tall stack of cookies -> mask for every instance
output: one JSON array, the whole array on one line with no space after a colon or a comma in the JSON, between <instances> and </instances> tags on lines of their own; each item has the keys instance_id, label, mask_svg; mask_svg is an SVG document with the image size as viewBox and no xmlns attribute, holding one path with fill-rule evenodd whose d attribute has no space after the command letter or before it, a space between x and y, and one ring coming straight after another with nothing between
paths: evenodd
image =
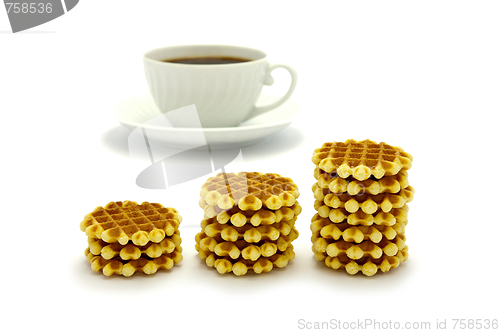
<instances>
[{"instance_id":1,"label":"tall stack of cookies","mask_svg":"<svg viewBox=\"0 0 500 333\"><path fill-rule=\"evenodd\" d=\"M312 219L311 223L313 250L316 259L335 269L344 269L350 274L355 274L361 271L364 275L371 276L379 271L386 272L397 267L408 258L408 248L405 243L405 227L408 222L408 203L413 199L414 189L408 182L408 170L411 168L413 157L398 147L394 147L382 142L348 140L344 142L325 143L313 152L312 162L316 165L314 176L317 181L312 188L315 199L315 208L317 212Z\"/></svg>"},{"instance_id":2,"label":"tall stack of cookies","mask_svg":"<svg viewBox=\"0 0 500 333\"><path fill-rule=\"evenodd\" d=\"M86 215L80 224L80 228L88 237L88 247L85 251L85 255L93 270L97 272L102 271L105 276L117 275L130 276L137 271L147 274L154 274L160 269L168 269L182 261L181 237L178 229L182 218L175 209L163 207L161 204L144 202L140 205L132 201L110 202L104 207L99 206L92 212Z\"/></svg>"},{"instance_id":3,"label":"tall stack of cookies","mask_svg":"<svg viewBox=\"0 0 500 333\"><path fill-rule=\"evenodd\" d=\"M254 172L241 172L237 173L220 173L214 177L209 178L201 188L199 206L204 209L204 218L201 223L201 231L195 237L197 250L201 259L210 267L214 267L220 274L231 273L240 276L252 271L258 274L271 271L275 267L281 268L286 266L295 256L292 243L298 236L298 232L295 227L295 222L301 211L301 207L297 201L299 194L298 188L290 178L282 177L278 174Z\"/></svg>"}]
</instances>

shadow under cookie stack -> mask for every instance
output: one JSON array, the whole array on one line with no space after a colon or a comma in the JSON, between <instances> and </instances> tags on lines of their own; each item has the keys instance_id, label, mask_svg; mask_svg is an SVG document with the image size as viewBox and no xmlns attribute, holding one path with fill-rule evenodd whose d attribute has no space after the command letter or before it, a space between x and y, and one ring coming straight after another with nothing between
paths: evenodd
<instances>
[{"instance_id":1,"label":"shadow under cookie stack","mask_svg":"<svg viewBox=\"0 0 500 333\"><path fill-rule=\"evenodd\" d=\"M239 276L244 275L249 271L259 274L271 271L274 267L281 268L285 267L295 256L291 242L298 237L298 232L295 228L295 222L302 209L296 200L300 195L297 187L290 178L282 177L278 174L253 172L240 172L236 173L220 173L216 176L209 178L202 188L200 194L200 207L204 209L204 218L201 223L201 231L196 236L196 249L200 258L210 267L214 267L220 274L231 273Z\"/></svg>"},{"instance_id":2,"label":"shadow under cookie stack","mask_svg":"<svg viewBox=\"0 0 500 333\"><path fill-rule=\"evenodd\" d=\"M110 202L104 207L99 206L92 212L86 215L79 228L87 234L89 247L84 251L92 270L97 272L102 271L105 276L117 275L130 276L137 271L152 275L161 269L169 269L182 261L181 237L178 229L182 218L175 209L163 207L161 204L144 202L140 205L132 201Z\"/></svg>"},{"instance_id":3,"label":"shadow under cookie stack","mask_svg":"<svg viewBox=\"0 0 500 333\"><path fill-rule=\"evenodd\" d=\"M316 165L314 176L317 181L312 188L315 199L315 208L317 212L311 220L312 242L312 249L316 259L323 262L329 267L335 269L343 269L350 274L355 274L360 271L367 276L372 276L379 271L386 272L397 267L408 258L408 248L405 243L405 227L408 222L408 203L413 199L414 189L408 182L408 170L411 168L413 157L398 147L393 147L382 142L348 140L344 142L325 143L313 152L312 162Z\"/></svg>"}]
</instances>

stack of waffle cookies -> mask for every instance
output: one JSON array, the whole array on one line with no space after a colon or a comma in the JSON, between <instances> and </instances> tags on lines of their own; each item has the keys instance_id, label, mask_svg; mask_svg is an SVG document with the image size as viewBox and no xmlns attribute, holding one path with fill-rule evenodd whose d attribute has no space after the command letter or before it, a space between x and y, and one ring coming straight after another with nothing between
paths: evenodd
<instances>
[{"instance_id":1,"label":"stack of waffle cookies","mask_svg":"<svg viewBox=\"0 0 500 333\"><path fill-rule=\"evenodd\" d=\"M298 232L295 227L295 222L301 211L301 207L297 201L299 194L298 188L290 178L282 177L278 174L253 172L241 172L237 173L221 173L208 179L201 189L199 205L204 211L204 218L201 223L201 230L195 237L197 250L200 258L210 267L214 267L220 274L231 273L239 276L251 271L258 274L271 271L275 267L281 268L286 266L295 256L291 242L298 237Z\"/></svg>"},{"instance_id":2,"label":"stack of waffle cookies","mask_svg":"<svg viewBox=\"0 0 500 333\"><path fill-rule=\"evenodd\" d=\"M408 222L408 203L413 199L414 189L408 182L408 171L412 164L413 157L398 147L393 147L382 142L348 140L344 142L327 143L314 151L312 160L316 167L313 175L317 181L312 188L314 195L316 212L311 222L313 250L316 259L335 269L343 269L350 274L355 274L360 271L367 276L372 276L379 271L386 272L397 267L408 258L408 248L405 243L405 227Z\"/></svg>"},{"instance_id":3,"label":"stack of waffle cookies","mask_svg":"<svg viewBox=\"0 0 500 333\"><path fill-rule=\"evenodd\" d=\"M92 212L86 215L80 224L80 228L88 237L88 247L85 251L85 255L93 270L97 272L101 271L106 276L116 275L131 276L137 271L152 275L161 269L167 270L182 261L181 237L178 229L182 218L175 209L163 207L161 204L144 202L140 205L132 201L123 202L110 202L104 207L99 206Z\"/></svg>"}]
</instances>

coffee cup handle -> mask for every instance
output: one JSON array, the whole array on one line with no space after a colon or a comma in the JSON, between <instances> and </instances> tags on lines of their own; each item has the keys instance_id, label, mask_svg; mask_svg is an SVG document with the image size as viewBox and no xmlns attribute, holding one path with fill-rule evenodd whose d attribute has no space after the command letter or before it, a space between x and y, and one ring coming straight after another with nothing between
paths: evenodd
<instances>
[{"instance_id":1,"label":"coffee cup handle","mask_svg":"<svg viewBox=\"0 0 500 333\"><path fill-rule=\"evenodd\" d=\"M254 108L246 119L249 119L262 114L275 108L279 106L288 100L292 94L295 89L297 82L297 74L296 70L292 67L287 65L281 64L271 64L268 69L267 75L265 81L265 85L271 85L274 83L274 79L272 78L271 73L274 69L279 68L284 68L290 73L291 77L291 81L290 86L287 92L281 97L277 100L267 105L256 107Z\"/></svg>"}]
</instances>

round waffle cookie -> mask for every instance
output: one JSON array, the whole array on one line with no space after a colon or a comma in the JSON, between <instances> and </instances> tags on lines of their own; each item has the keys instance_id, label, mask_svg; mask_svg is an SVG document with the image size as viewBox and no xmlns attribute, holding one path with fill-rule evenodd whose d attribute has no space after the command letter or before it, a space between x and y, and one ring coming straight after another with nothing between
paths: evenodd
<instances>
[{"instance_id":1,"label":"round waffle cookie","mask_svg":"<svg viewBox=\"0 0 500 333\"><path fill-rule=\"evenodd\" d=\"M93 255L99 255L105 259L109 260L119 256L122 260L130 260L139 259L143 254L150 258L157 258L166 253L171 253L175 250L182 252L180 235L178 229L172 236L164 239L159 243L150 242L144 246L137 246L131 243L124 245L117 243L107 243L102 240L95 238L88 238L88 243L90 251Z\"/></svg>"},{"instance_id":2,"label":"round waffle cookie","mask_svg":"<svg viewBox=\"0 0 500 333\"><path fill-rule=\"evenodd\" d=\"M282 268L288 265L289 262L295 258L295 254L293 250L293 245L291 245L284 251L279 251L275 254L269 257L261 257L257 260L237 259L233 259L230 257L221 257L210 251L199 251L199 257L204 260L207 266L213 267L221 274L232 273L238 276L245 275L249 270L259 274L271 271L275 267Z\"/></svg>"},{"instance_id":3,"label":"round waffle cookie","mask_svg":"<svg viewBox=\"0 0 500 333\"><path fill-rule=\"evenodd\" d=\"M320 237L317 238L313 243L313 250L317 253L322 253L328 255L326 256L335 257L344 253L351 259L359 259L368 256L374 259L378 259L384 254L388 256L393 256L397 254L397 252L403 250L406 246L405 241L406 239L404 235L399 235L392 240L384 239L377 243L368 240L360 243L353 243L342 240L334 241Z\"/></svg>"},{"instance_id":4,"label":"round waffle cookie","mask_svg":"<svg viewBox=\"0 0 500 333\"><path fill-rule=\"evenodd\" d=\"M244 239L240 239L235 241L228 241L219 236L209 236L203 231L199 232L195 237L196 245L196 249L214 252L232 250L235 255L247 247L261 247L265 245L261 250L261 253L266 248L274 247L276 252L278 250L283 251L292 244L290 243L298 238L298 232L294 227L287 235L281 234L273 235L270 237L262 237L259 241L249 242ZM270 253L266 251L265 253Z\"/></svg>"},{"instance_id":5,"label":"round waffle cookie","mask_svg":"<svg viewBox=\"0 0 500 333\"><path fill-rule=\"evenodd\" d=\"M388 176L378 179L373 176L365 180L358 180L351 176L346 178L342 178L336 173L327 173L316 167L314 174L314 176L317 180L316 187L324 190L328 189L330 193L338 194L347 193L351 195L366 194L396 193L409 186L408 175L407 171L401 171L395 175L392 176ZM313 188L313 192L317 189Z\"/></svg>"},{"instance_id":6,"label":"round waffle cookie","mask_svg":"<svg viewBox=\"0 0 500 333\"><path fill-rule=\"evenodd\" d=\"M270 225L259 225L258 227L254 227L248 224L240 227L237 227L226 224L220 224L213 218L211 219L206 219L201 222L202 231L209 237L220 237L225 241L235 242L242 239L249 243L256 243L262 240L277 240L281 234L287 236L297 232L294 226L296 217L289 221L283 221Z\"/></svg>"},{"instance_id":7,"label":"round waffle cookie","mask_svg":"<svg viewBox=\"0 0 500 333\"><path fill-rule=\"evenodd\" d=\"M343 208L332 208L325 205L321 205L321 202L317 201L315 208L317 210L319 217L328 218L335 223L341 223L345 221L351 225L356 225L369 226L374 225L391 226L398 222L401 223L407 223L408 213L408 207L406 204L401 208L395 208L386 213L380 209L371 215L359 210L354 213L349 212Z\"/></svg>"},{"instance_id":8,"label":"round waffle cookie","mask_svg":"<svg viewBox=\"0 0 500 333\"><path fill-rule=\"evenodd\" d=\"M396 194L389 194L389 193L374 195L366 194L353 196L346 193L340 195L331 193L325 195L316 200L315 206L321 207L323 204L332 208L343 208L350 213L354 213L361 209L364 213L371 214L375 213L379 209L386 213L391 211L394 208L403 208L405 204L410 202L413 200L414 190L413 186L409 186Z\"/></svg>"},{"instance_id":9,"label":"round waffle cookie","mask_svg":"<svg viewBox=\"0 0 500 333\"><path fill-rule=\"evenodd\" d=\"M241 229L246 229L242 239L227 241L223 238L223 231L218 232L219 228L216 223L210 223L205 220L202 223L202 231L197 234L195 238L196 243L195 247L201 259L206 261L207 265L211 267L215 267L220 274L231 272L237 275L244 275L249 270L254 270L257 274L270 271L273 267L284 267L294 257L293 248L291 242L298 237L298 231L292 226L281 222L276 225L253 227L249 226L241 227ZM226 230L233 227L224 225L220 225ZM255 231L258 236L254 236L249 231ZM207 230L212 236L206 234ZM252 235L252 237L244 237L247 235Z\"/></svg>"},{"instance_id":10,"label":"round waffle cookie","mask_svg":"<svg viewBox=\"0 0 500 333\"><path fill-rule=\"evenodd\" d=\"M276 223L278 223L283 220L291 220L300 214L302 210L301 206L296 202L289 207L281 207L276 210L263 209L257 210L242 210L237 207L234 207L228 210L221 209L217 206L207 205L208 204L202 205L200 201L200 206L205 209L204 219L212 218L216 218L218 223L231 225L240 227L246 224L250 224L254 226L265 225L270 225Z\"/></svg>"},{"instance_id":11,"label":"round waffle cookie","mask_svg":"<svg viewBox=\"0 0 500 333\"><path fill-rule=\"evenodd\" d=\"M326 239L337 240L341 239L348 242L355 243L360 243L366 240L370 240L375 243L379 242L384 238L390 240L394 239L396 236L405 232L405 224L398 222L391 226L382 226L378 225L366 226L352 226L346 222L336 223L331 222L329 218L322 218L317 214L315 214L311 222L310 228L312 232L312 242L314 243L318 237L322 237Z\"/></svg>"},{"instance_id":12,"label":"round waffle cookie","mask_svg":"<svg viewBox=\"0 0 500 333\"><path fill-rule=\"evenodd\" d=\"M137 271L150 275L155 273L161 269L167 270L171 268L176 264L182 261L182 255L179 251L175 250L171 253L164 254L157 258L152 259L145 256L143 256L136 260L123 260L119 258L115 258L110 260L107 260L98 255L94 255L91 253L89 248L86 248L85 253L87 260L91 265L91 269L97 272L102 271L104 275L108 276L115 275L122 275L128 277L133 275Z\"/></svg>"},{"instance_id":13,"label":"round waffle cookie","mask_svg":"<svg viewBox=\"0 0 500 333\"><path fill-rule=\"evenodd\" d=\"M80 229L85 232L87 236L94 238L101 239L108 243L118 243L125 246L129 241L138 246L143 246L150 242L160 243L167 236L171 236L177 230L182 219L175 209L163 207L161 204L144 202L140 205L132 201L126 201L122 202L110 202L104 207L99 206L92 212L86 215L84 219L80 224Z\"/></svg>"},{"instance_id":14,"label":"round waffle cookie","mask_svg":"<svg viewBox=\"0 0 500 333\"><path fill-rule=\"evenodd\" d=\"M366 276L374 276L379 270L382 272L388 272L389 270L397 268L400 264L408 259L408 249L406 246L404 249L399 251L396 255L392 256L382 255L379 259L374 259L368 256L361 259L355 260L349 258L345 252L336 257L326 256L321 253L315 253L316 259L324 262L326 266L336 270L339 269L344 269L348 274L354 275L361 271Z\"/></svg>"},{"instance_id":15,"label":"round waffle cookie","mask_svg":"<svg viewBox=\"0 0 500 333\"><path fill-rule=\"evenodd\" d=\"M237 259L240 258L254 261L261 257L269 257L281 251L285 251L291 244L290 238L282 235L276 242L264 241L257 243L248 244L242 240L234 242L218 242L214 238L208 237L202 238L196 247L196 248L200 255L201 252L211 252L221 257L229 257L233 259Z\"/></svg>"},{"instance_id":16,"label":"round waffle cookie","mask_svg":"<svg viewBox=\"0 0 500 333\"><path fill-rule=\"evenodd\" d=\"M351 176L358 180L365 180L372 176L379 179L385 176L395 175L402 170L407 170L411 168L413 157L398 147L391 146L383 142L379 143L369 140L357 141L351 139L344 142L339 142L325 143L322 147L315 150L311 161L315 164L322 170L329 173L334 172L344 179Z\"/></svg>"},{"instance_id":17,"label":"round waffle cookie","mask_svg":"<svg viewBox=\"0 0 500 333\"><path fill-rule=\"evenodd\" d=\"M259 210L264 207L275 211L283 206L292 206L296 201L299 196L298 186L290 179L274 173L246 172L240 172L236 174L232 173L220 173L216 176L208 179L201 189L200 196L208 205L217 206L221 209L227 210L237 206L241 210Z\"/></svg>"}]
</instances>

